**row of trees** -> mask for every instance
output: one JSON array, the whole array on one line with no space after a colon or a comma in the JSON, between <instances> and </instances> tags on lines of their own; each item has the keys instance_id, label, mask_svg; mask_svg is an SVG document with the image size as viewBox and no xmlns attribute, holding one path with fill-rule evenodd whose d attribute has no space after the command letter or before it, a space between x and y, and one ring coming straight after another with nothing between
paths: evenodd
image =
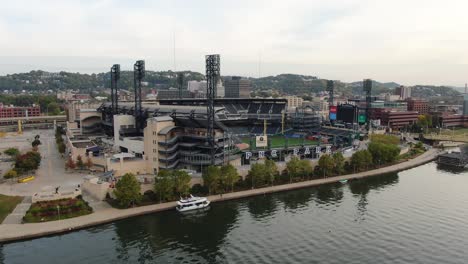
<instances>
[{"instance_id":1,"label":"row of trees","mask_svg":"<svg viewBox=\"0 0 468 264\"><path fill-rule=\"evenodd\" d=\"M68 169L74 169L78 168L78 169L82 170L86 167L88 169L89 169L94 165L90 157L87 157L86 163L85 161L84 163L82 156L78 154L76 162L70 156L67 160L65 164L65 168Z\"/></svg>"},{"instance_id":2,"label":"row of trees","mask_svg":"<svg viewBox=\"0 0 468 264\"><path fill-rule=\"evenodd\" d=\"M341 152L321 156L316 167L312 167L310 160L302 160L297 157L292 157L286 164L285 170L280 174L274 160L267 160L263 163L253 163L244 181L239 175L235 167L229 164L222 166L208 166L203 173L204 186L209 194L220 194L234 191L235 186L256 188L279 183L310 179L312 177L326 177L367 170L374 166L393 162L398 158L400 151L398 146L399 138L391 136L380 135L372 137L367 150L357 150L347 162ZM183 170L161 170L156 177L154 191L160 202L173 200L186 195L200 185L190 188L191 177ZM140 191L140 186L134 175L125 174L116 185L116 196L121 206L127 207L138 202L141 198Z\"/></svg>"},{"instance_id":3,"label":"row of trees","mask_svg":"<svg viewBox=\"0 0 468 264\"><path fill-rule=\"evenodd\" d=\"M220 167L216 166L211 166L207 167L207 168L203 174L203 179L204 185L208 190L208 194L224 193L228 191L234 191L234 186L241 178L237 172L236 168L230 164L228 164Z\"/></svg>"},{"instance_id":4,"label":"row of trees","mask_svg":"<svg viewBox=\"0 0 468 264\"><path fill-rule=\"evenodd\" d=\"M62 136L64 132L62 127L57 126L55 133L55 137L57 145L57 146L59 153L63 155L65 153L66 147Z\"/></svg>"},{"instance_id":5,"label":"row of trees","mask_svg":"<svg viewBox=\"0 0 468 264\"><path fill-rule=\"evenodd\" d=\"M186 171L180 170L161 170L158 174L155 181L154 190L155 194L159 197L159 202L165 201L169 201L179 197L188 195L190 191L190 183L191 177Z\"/></svg>"},{"instance_id":6,"label":"row of trees","mask_svg":"<svg viewBox=\"0 0 468 264\"><path fill-rule=\"evenodd\" d=\"M173 200L179 197L188 195L190 192L190 186L191 176L186 171L180 170L160 170L157 176L154 187L154 192L159 199L160 202ZM142 200L141 187L135 175L128 173L120 178L116 184L114 194L119 205L124 208L138 204Z\"/></svg>"}]
</instances>

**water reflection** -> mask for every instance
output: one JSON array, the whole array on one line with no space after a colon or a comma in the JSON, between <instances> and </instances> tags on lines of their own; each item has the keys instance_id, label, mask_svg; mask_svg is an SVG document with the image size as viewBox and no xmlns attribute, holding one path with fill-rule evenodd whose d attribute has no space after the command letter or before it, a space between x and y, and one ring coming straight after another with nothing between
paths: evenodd
<instances>
[{"instance_id":1,"label":"water reflection","mask_svg":"<svg viewBox=\"0 0 468 264\"><path fill-rule=\"evenodd\" d=\"M357 206L358 213L355 221L359 222L364 220L367 210L367 205L368 203L367 196L370 190L379 190L385 188L385 187L394 185L398 183L398 173L391 173L382 175L365 178L361 179L351 180L348 185L351 192L354 196L358 196L359 198Z\"/></svg>"},{"instance_id":2,"label":"water reflection","mask_svg":"<svg viewBox=\"0 0 468 264\"><path fill-rule=\"evenodd\" d=\"M258 219L262 219L273 215L277 209L278 204L276 200L273 195L269 194L265 195L263 195L254 197L249 199L247 203L249 213L250 213L252 217Z\"/></svg>"},{"instance_id":3,"label":"water reflection","mask_svg":"<svg viewBox=\"0 0 468 264\"><path fill-rule=\"evenodd\" d=\"M307 206L310 201L312 197L312 190L310 189L299 189L301 190L296 190L278 194L278 200L282 202L284 206L285 209L289 209L292 210Z\"/></svg>"},{"instance_id":4,"label":"water reflection","mask_svg":"<svg viewBox=\"0 0 468 264\"><path fill-rule=\"evenodd\" d=\"M5 263L5 259L3 251L3 245L0 245L0 263Z\"/></svg>"},{"instance_id":5,"label":"water reflection","mask_svg":"<svg viewBox=\"0 0 468 264\"><path fill-rule=\"evenodd\" d=\"M235 223L239 213L236 202L227 202L211 206L209 211L197 213L190 215L181 215L180 213L172 211L120 221L115 223L116 233L118 237L118 259L125 261L129 261L132 254L132 250L136 247L140 253L139 262L143 262L151 260L155 257L161 257L168 262L173 261L182 262L182 259L178 258L176 253L166 256L163 254L169 250L177 251L180 250L190 254L186 255L193 258L192 261L197 259L196 256L201 258L210 262L217 262L221 256L219 250L222 246L227 235ZM159 251L162 257L154 253Z\"/></svg>"},{"instance_id":6,"label":"water reflection","mask_svg":"<svg viewBox=\"0 0 468 264\"><path fill-rule=\"evenodd\" d=\"M317 203L321 204L336 203L340 203L343 198L343 187L341 183L337 183L335 184L330 184L319 186L318 186L314 188L317 201Z\"/></svg>"}]
</instances>

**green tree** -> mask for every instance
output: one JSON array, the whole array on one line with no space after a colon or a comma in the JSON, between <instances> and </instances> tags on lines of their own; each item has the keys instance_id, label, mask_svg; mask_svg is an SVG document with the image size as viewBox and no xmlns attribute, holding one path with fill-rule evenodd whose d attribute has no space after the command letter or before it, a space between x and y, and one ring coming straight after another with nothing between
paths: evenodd
<instances>
[{"instance_id":1,"label":"green tree","mask_svg":"<svg viewBox=\"0 0 468 264\"><path fill-rule=\"evenodd\" d=\"M126 208L137 203L141 200L141 195L140 193L141 189L140 184L134 175L130 173L127 173L120 178L117 183L115 188L114 193L119 204L121 206Z\"/></svg>"},{"instance_id":2,"label":"green tree","mask_svg":"<svg viewBox=\"0 0 468 264\"><path fill-rule=\"evenodd\" d=\"M305 159L303 160L299 160L299 165L301 178L302 177L309 179L309 178L313 173L313 168L311 165L309 160Z\"/></svg>"},{"instance_id":3,"label":"green tree","mask_svg":"<svg viewBox=\"0 0 468 264\"><path fill-rule=\"evenodd\" d=\"M239 181L240 177L236 169L233 165L229 164L222 166L220 170L221 176L223 180L223 186L224 190L230 189L232 193L233 192L235 183Z\"/></svg>"},{"instance_id":4,"label":"green tree","mask_svg":"<svg viewBox=\"0 0 468 264\"><path fill-rule=\"evenodd\" d=\"M372 156L374 163L379 164L377 165L393 162L396 160L400 152L400 148L396 145L387 144L376 142L371 142L368 147L368 149Z\"/></svg>"},{"instance_id":5,"label":"green tree","mask_svg":"<svg viewBox=\"0 0 468 264\"><path fill-rule=\"evenodd\" d=\"M332 155L332 159L333 157L335 167L334 168L334 172L338 175L340 175L344 173L345 171L345 159L342 154L341 152L336 152Z\"/></svg>"},{"instance_id":6,"label":"green tree","mask_svg":"<svg viewBox=\"0 0 468 264\"><path fill-rule=\"evenodd\" d=\"M334 166L335 168L334 159L329 155L326 154L321 156L318 162L319 168L321 169L323 176L324 177L331 176L333 172Z\"/></svg>"},{"instance_id":7,"label":"green tree","mask_svg":"<svg viewBox=\"0 0 468 264\"><path fill-rule=\"evenodd\" d=\"M19 150L16 148L8 148L8 149L4 151L4 154L9 155L7 156L15 157L20 154Z\"/></svg>"},{"instance_id":8,"label":"green tree","mask_svg":"<svg viewBox=\"0 0 468 264\"><path fill-rule=\"evenodd\" d=\"M39 166L41 161L41 157L39 153L34 151L30 151L26 153L21 155L16 156L15 163L15 167L18 171L23 172L27 171L36 170Z\"/></svg>"},{"instance_id":9,"label":"green tree","mask_svg":"<svg viewBox=\"0 0 468 264\"><path fill-rule=\"evenodd\" d=\"M266 179L270 184L271 185L273 185L275 181L278 176L278 170L275 161L271 160L265 160Z\"/></svg>"},{"instance_id":10,"label":"green tree","mask_svg":"<svg viewBox=\"0 0 468 264\"><path fill-rule=\"evenodd\" d=\"M289 181L292 182L292 179L297 177L300 176L301 172L301 166L300 161L297 157L293 156L286 164L286 170L289 177Z\"/></svg>"},{"instance_id":11,"label":"green tree","mask_svg":"<svg viewBox=\"0 0 468 264\"><path fill-rule=\"evenodd\" d=\"M6 179L9 179L18 177L18 174L16 170L12 169L11 169L5 173L3 177Z\"/></svg>"},{"instance_id":12,"label":"green tree","mask_svg":"<svg viewBox=\"0 0 468 264\"><path fill-rule=\"evenodd\" d=\"M265 180L265 174L266 170L264 164L257 163L251 165L251 169L249 170L247 178L251 183L251 187L252 189L259 186L263 185L263 184Z\"/></svg>"},{"instance_id":13,"label":"green tree","mask_svg":"<svg viewBox=\"0 0 468 264\"><path fill-rule=\"evenodd\" d=\"M59 115L60 113L60 108L59 104L55 103L57 102L52 102L47 105L46 110L48 115Z\"/></svg>"},{"instance_id":14,"label":"green tree","mask_svg":"<svg viewBox=\"0 0 468 264\"><path fill-rule=\"evenodd\" d=\"M373 161L371 153L367 150L359 150L352 155L351 160L351 165L354 169L359 171L367 169L367 168L373 164Z\"/></svg>"},{"instance_id":15,"label":"green tree","mask_svg":"<svg viewBox=\"0 0 468 264\"><path fill-rule=\"evenodd\" d=\"M209 194L214 194L218 192L220 187L220 168L212 165L207 167L203 174L203 179L204 187L205 185L208 189Z\"/></svg>"},{"instance_id":16,"label":"green tree","mask_svg":"<svg viewBox=\"0 0 468 264\"><path fill-rule=\"evenodd\" d=\"M184 196L188 194L190 190L190 185L191 177L186 171L180 170L176 170L172 172L174 180L174 187L175 193L179 195L179 196L183 195Z\"/></svg>"},{"instance_id":17,"label":"green tree","mask_svg":"<svg viewBox=\"0 0 468 264\"><path fill-rule=\"evenodd\" d=\"M85 165L80 154L79 156L78 154L77 159L76 165L79 169L83 169Z\"/></svg>"},{"instance_id":18,"label":"green tree","mask_svg":"<svg viewBox=\"0 0 468 264\"><path fill-rule=\"evenodd\" d=\"M63 142L59 142L61 143L58 143L57 148L58 146L58 150L60 154L64 154L66 149L66 147L64 143Z\"/></svg>"},{"instance_id":19,"label":"green tree","mask_svg":"<svg viewBox=\"0 0 468 264\"><path fill-rule=\"evenodd\" d=\"M167 170L160 170L156 178L154 189L156 194L160 196L159 197L160 202L169 200L173 198L174 196L174 182L172 178L172 172Z\"/></svg>"}]
</instances>

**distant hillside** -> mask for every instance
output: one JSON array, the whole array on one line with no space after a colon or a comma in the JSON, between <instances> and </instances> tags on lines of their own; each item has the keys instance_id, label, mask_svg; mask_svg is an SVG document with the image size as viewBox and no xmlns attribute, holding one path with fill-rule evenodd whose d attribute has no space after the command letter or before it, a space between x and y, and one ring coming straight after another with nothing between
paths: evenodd
<instances>
[{"instance_id":1,"label":"distant hillside","mask_svg":"<svg viewBox=\"0 0 468 264\"><path fill-rule=\"evenodd\" d=\"M97 89L110 87L110 73L89 74L71 73L67 72L51 73L43 71L32 71L28 73L23 73L0 76L0 91L7 90L11 90L17 92L24 90L31 92L43 92L48 90L67 89L79 90L83 92L95 91ZM146 71L145 82L148 82L148 87L167 88L175 85L174 73L170 71L154 72L156 71ZM119 83L119 88L132 90L133 84L133 72L129 71L122 71ZM194 80L203 80L205 76L197 72L185 71L185 81Z\"/></svg>"},{"instance_id":2,"label":"distant hillside","mask_svg":"<svg viewBox=\"0 0 468 264\"><path fill-rule=\"evenodd\" d=\"M0 76L0 93L4 90L11 90L16 93L24 90L34 93L41 93L50 90L54 91L68 89L78 90L84 93L88 93L92 91L97 92L110 86L110 73L85 74L65 72L53 73L42 71L32 71L27 73L22 73ZM249 78L252 82L254 91L269 90L273 89L282 94L301 95L309 95L316 92L325 91L326 85L326 80L318 78L314 76L291 74L282 74L274 76L270 76L259 78ZM171 87L176 87L174 72L170 71L147 71L145 80L151 88L165 89ZM460 93L451 87L441 86L416 85L413 89L412 96L425 98L433 96L450 96L459 95ZM362 81L347 83L338 81L334 84L336 92L347 96L362 95ZM382 83L374 80L372 94L389 93L393 93L393 89L400 84L393 82ZM133 90L133 72L129 71L122 71L119 86L122 89ZM189 71L184 71L185 77L185 82L192 80L203 80L205 76L201 73Z\"/></svg>"},{"instance_id":3,"label":"distant hillside","mask_svg":"<svg viewBox=\"0 0 468 264\"><path fill-rule=\"evenodd\" d=\"M460 92L451 87L447 86L439 86L421 85L417 85L412 87L411 94L414 97L418 97L425 98L430 97L451 96L456 96L461 94Z\"/></svg>"}]
</instances>

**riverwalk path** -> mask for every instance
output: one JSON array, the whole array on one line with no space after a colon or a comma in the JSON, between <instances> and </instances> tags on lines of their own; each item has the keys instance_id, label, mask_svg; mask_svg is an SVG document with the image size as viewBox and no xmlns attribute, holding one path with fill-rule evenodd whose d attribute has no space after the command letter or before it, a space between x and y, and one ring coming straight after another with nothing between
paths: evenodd
<instances>
[{"instance_id":1,"label":"riverwalk path","mask_svg":"<svg viewBox=\"0 0 468 264\"><path fill-rule=\"evenodd\" d=\"M17 240L27 239L67 232L88 227L102 224L134 216L142 215L165 210L172 210L176 207L176 202L163 203L127 209L118 209L106 207L96 208L95 212L89 215L68 219L50 222L27 224L0 224L0 242L11 242ZM337 182L341 180L348 180L362 178L391 172L395 172L414 167L424 164L435 159L439 151L435 149L429 149L428 151L413 159L393 165L369 171L346 175L281 185L236 192L219 195L214 195L207 198L212 202L216 202L241 198L263 194L290 190Z\"/></svg>"}]
</instances>

